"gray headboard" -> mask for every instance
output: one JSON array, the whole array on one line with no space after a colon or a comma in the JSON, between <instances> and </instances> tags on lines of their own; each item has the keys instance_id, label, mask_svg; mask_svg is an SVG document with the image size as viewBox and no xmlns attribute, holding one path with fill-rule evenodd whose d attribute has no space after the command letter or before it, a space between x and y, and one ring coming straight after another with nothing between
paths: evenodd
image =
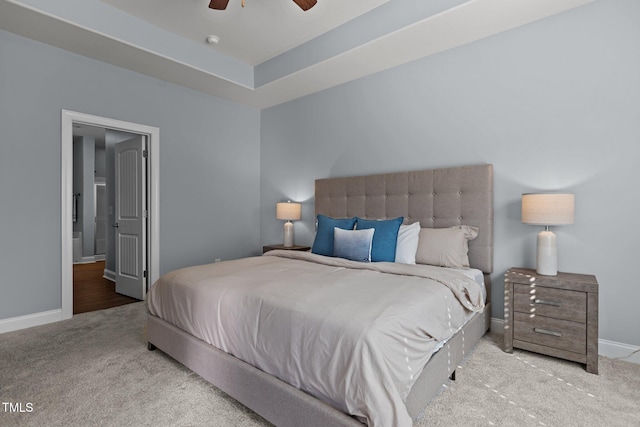
<instances>
[{"instance_id":1,"label":"gray headboard","mask_svg":"<svg viewBox=\"0 0 640 427\"><path fill-rule=\"evenodd\" d=\"M479 234L477 238L469 242L469 258L471 267L479 269L486 273L493 272L493 172L492 165L477 165L458 167L352 177L319 179L315 181L315 213L338 218L358 216L363 218L378 219L392 218L403 216L405 225L420 221L421 227L440 228L456 225L470 225L479 227Z\"/></svg>"}]
</instances>

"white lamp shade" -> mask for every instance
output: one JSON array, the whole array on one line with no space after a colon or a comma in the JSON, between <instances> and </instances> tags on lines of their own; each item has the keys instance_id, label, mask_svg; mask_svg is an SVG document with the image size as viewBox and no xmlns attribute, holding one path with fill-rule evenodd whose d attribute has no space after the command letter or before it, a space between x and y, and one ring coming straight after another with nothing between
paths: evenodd
<instances>
[{"instance_id":1,"label":"white lamp shade","mask_svg":"<svg viewBox=\"0 0 640 427\"><path fill-rule=\"evenodd\" d=\"M295 220L301 220L301 203L286 202L282 202L277 204L276 209L276 218L280 220L288 220L286 221Z\"/></svg>"},{"instance_id":2,"label":"white lamp shade","mask_svg":"<svg viewBox=\"0 0 640 427\"><path fill-rule=\"evenodd\" d=\"M556 194L549 193L545 194L522 194L522 223L540 225L560 225L573 224L574 220L575 198L575 194Z\"/></svg>"}]
</instances>

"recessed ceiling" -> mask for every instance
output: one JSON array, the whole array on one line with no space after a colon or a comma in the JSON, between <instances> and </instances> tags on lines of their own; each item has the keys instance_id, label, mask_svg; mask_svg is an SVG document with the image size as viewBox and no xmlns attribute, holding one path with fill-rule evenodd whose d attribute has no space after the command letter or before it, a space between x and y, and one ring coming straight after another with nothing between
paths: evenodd
<instances>
[{"instance_id":1,"label":"recessed ceiling","mask_svg":"<svg viewBox=\"0 0 640 427\"><path fill-rule=\"evenodd\" d=\"M309 11L303 12L290 0L245 0L245 8L240 7L241 0L230 0L228 11L209 11L207 0L67 0L63 2L47 0L0 0L0 28L92 58L235 102L257 108L267 108L378 72L470 43L589 3L593 0L321 0ZM214 34L221 38L219 45L207 45L206 36Z\"/></svg>"},{"instance_id":2,"label":"recessed ceiling","mask_svg":"<svg viewBox=\"0 0 640 427\"><path fill-rule=\"evenodd\" d=\"M252 65L256 65L261 63L310 40L385 3L390 0L319 0L315 6L307 11L303 11L291 0L245 0L245 8L241 4L241 0L230 0L226 10L222 11L208 8L209 0L101 0L101 1L159 27L199 44L205 44L207 35L217 35L221 41L213 49Z\"/></svg>"}]
</instances>

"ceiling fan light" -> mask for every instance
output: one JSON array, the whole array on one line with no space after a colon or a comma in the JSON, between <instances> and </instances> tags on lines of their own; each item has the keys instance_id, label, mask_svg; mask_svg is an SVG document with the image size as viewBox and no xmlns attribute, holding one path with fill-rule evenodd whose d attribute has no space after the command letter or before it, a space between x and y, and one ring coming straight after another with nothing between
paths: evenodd
<instances>
[{"instance_id":1,"label":"ceiling fan light","mask_svg":"<svg viewBox=\"0 0 640 427\"><path fill-rule=\"evenodd\" d=\"M220 42L220 38L218 36L214 35L210 35L206 37L206 41L207 43L212 45L216 45Z\"/></svg>"}]
</instances>

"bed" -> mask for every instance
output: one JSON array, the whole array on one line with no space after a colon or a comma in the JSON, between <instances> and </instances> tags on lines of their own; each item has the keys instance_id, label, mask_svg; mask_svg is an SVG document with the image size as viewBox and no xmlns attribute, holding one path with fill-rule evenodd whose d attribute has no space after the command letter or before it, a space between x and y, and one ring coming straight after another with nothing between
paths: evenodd
<instances>
[{"instance_id":1,"label":"bed","mask_svg":"<svg viewBox=\"0 0 640 427\"><path fill-rule=\"evenodd\" d=\"M456 367L488 329L490 321L490 274L493 268L493 177L491 164L398 173L316 180L315 213L332 218L386 219L402 217L405 224L418 224L424 230L465 226L475 228L477 235L467 242L469 267L482 273L485 290L480 297L469 282L478 281L473 275L425 265L406 266L395 263L362 263L310 253L294 253L290 251L272 251L263 256L193 268L165 275L156 291L150 290L147 335L150 349L158 348L277 426L363 426L362 421L371 425L409 425L420 417L427 404L455 374ZM412 371L411 380L385 376L387 359L369 350L370 336L364 344L353 340L355 350L349 350L351 343L330 320L346 316L338 310L327 316L316 308L315 301L336 299L333 288L343 286L352 276L357 278L349 287L364 300L350 325L339 326L350 330L367 319L366 306L385 314L387 319L395 319L398 313L379 307L375 298L384 293L385 280L402 280L402 311L420 313L426 309L412 306L423 286L418 281L427 278L435 283L428 288L455 297L461 308L447 308L451 333L438 340L428 340L429 352L419 369L411 365L416 357L412 352L406 359ZM359 366L369 366L365 373L345 370L347 380L324 379L326 372L320 368L309 374L298 365L319 355L327 342L341 354L356 354ZM200 293L188 298L186 288L198 288L205 280L220 284L215 275L234 286L212 291L239 303L231 310L221 306L212 310L220 323L219 329L203 320L209 296ZM259 329L244 331L257 354L240 349L233 341L247 328L236 326L246 317L260 312ZM309 349L309 353L282 362L285 367L277 367L274 359L285 358L282 349ZM372 331L384 344L399 338L384 322L375 320L386 329ZM338 333L334 336L326 334L324 329L313 330L305 319L316 316ZM250 269L266 279L257 288L247 274ZM349 392L342 403L326 383ZM261 337L271 322L281 331L265 339ZM165 284L187 278L189 285L170 288ZM292 307L284 315L279 312L283 300L290 300ZM240 294L243 288L267 298L260 299ZM285 288L282 284L295 275L296 287ZM303 343L291 345L291 335L299 335ZM370 286L375 297L362 291L363 284ZM433 276L443 274L452 283L442 286L445 279ZM363 400L374 409L358 406ZM256 299L255 306L250 306L244 301ZM452 316L459 324L451 325ZM425 311L436 311L435 305Z\"/></svg>"}]
</instances>

